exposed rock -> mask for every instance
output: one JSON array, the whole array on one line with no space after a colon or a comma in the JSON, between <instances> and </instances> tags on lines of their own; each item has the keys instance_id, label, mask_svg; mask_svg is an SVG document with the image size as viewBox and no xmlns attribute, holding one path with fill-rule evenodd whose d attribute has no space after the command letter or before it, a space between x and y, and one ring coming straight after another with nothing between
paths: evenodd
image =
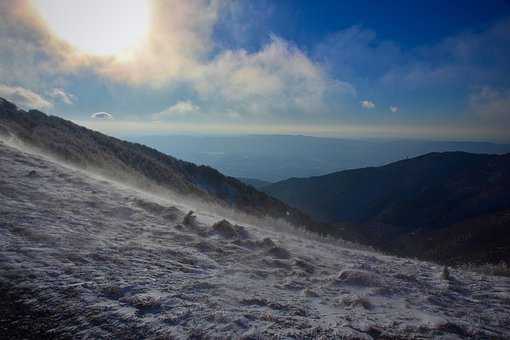
<instances>
[{"instance_id":1,"label":"exposed rock","mask_svg":"<svg viewBox=\"0 0 510 340\"><path fill-rule=\"evenodd\" d=\"M195 216L193 211L191 209L185 216L183 220L183 224L186 226L192 226L196 224L196 216Z\"/></svg>"},{"instance_id":2,"label":"exposed rock","mask_svg":"<svg viewBox=\"0 0 510 340\"><path fill-rule=\"evenodd\" d=\"M302 259L296 259L294 263L297 266L306 272L310 274L312 274L315 270L314 266L308 262Z\"/></svg>"},{"instance_id":3,"label":"exposed rock","mask_svg":"<svg viewBox=\"0 0 510 340\"><path fill-rule=\"evenodd\" d=\"M267 237L260 241L259 240L259 244L261 247L270 249L271 248L276 247L276 245L272 239L268 237Z\"/></svg>"},{"instance_id":4,"label":"exposed rock","mask_svg":"<svg viewBox=\"0 0 510 340\"><path fill-rule=\"evenodd\" d=\"M149 295L139 294L141 295L136 295L127 300L133 306L142 311L148 311L158 309L161 305L161 300L153 296Z\"/></svg>"},{"instance_id":5,"label":"exposed rock","mask_svg":"<svg viewBox=\"0 0 510 340\"><path fill-rule=\"evenodd\" d=\"M36 172L38 171L32 170L28 173L28 175L27 176L31 178L34 178L39 176L40 175Z\"/></svg>"},{"instance_id":6,"label":"exposed rock","mask_svg":"<svg viewBox=\"0 0 510 340\"><path fill-rule=\"evenodd\" d=\"M343 270L337 275L336 280L337 283L341 283L346 285L361 286L379 286L379 281L376 275L369 272L358 270L347 269Z\"/></svg>"},{"instance_id":7,"label":"exposed rock","mask_svg":"<svg viewBox=\"0 0 510 340\"><path fill-rule=\"evenodd\" d=\"M217 233L226 238L233 238L244 239L249 237L248 233L244 227L238 225L234 225L224 219L216 223L212 226L212 230Z\"/></svg>"},{"instance_id":8,"label":"exposed rock","mask_svg":"<svg viewBox=\"0 0 510 340\"><path fill-rule=\"evenodd\" d=\"M135 203L137 206L150 213L161 216L169 220L176 220L180 216L182 216L182 212L178 208L174 207L169 207L161 205L157 203L139 199L135 199Z\"/></svg>"},{"instance_id":9,"label":"exposed rock","mask_svg":"<svg viewBox=\"0 0 510 340\"><path fill-rule=\"evenodd\" d=\"M287 259L291 258L291 256L290 252L286 249L282 247L278 246L275 246L273 247L267 251L267 254L274 258L279 259Z\"/></svg>"}]
</instances>

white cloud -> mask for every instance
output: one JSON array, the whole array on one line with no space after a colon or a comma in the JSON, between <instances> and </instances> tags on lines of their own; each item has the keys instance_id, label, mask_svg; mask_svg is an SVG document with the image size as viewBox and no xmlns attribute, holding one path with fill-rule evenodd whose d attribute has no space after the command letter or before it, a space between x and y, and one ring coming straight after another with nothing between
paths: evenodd
<instances>
[{"instance_id":1,"label":"white cloud","mask_svg":"<svg viewBox=\"0 0 510 340\"><path fill-rule=\"evenodd\" d=\"M472 110L476 112L481 118L498 123L510 123L510 88L500 89L488 86L483 86L472 92L469 98L469 104Z\"/></svg>"},{"instance_id":2,"label":"white cloud","mask_svg":"<svg viewBox=\"0 0 510 340\"><path fill-rule=\"evenodd\" d=\"M65 90L60 88L53 88L49 93L49 95L53 98L57 99L64 103L68 105L73 105L75 98L76 100L76 96L70 93L65 92Z\"/></svg>"},{"instance_id":3,"label":"white cloud","mask_svg":"<svg viewBox=\"0 0 510 340\"><path fill-rule=\"evenodd\" d=\"M91 116L91 118L101 120L111 120L113 119L113 115L109 113L105 112L96 112L98 113L93 113Z\"/></svg>"},{"instance_id":4,"label":"white cloud","mask_svg":"<svg viewBox=\"0 0 510 340\"><path fill-rule=\"evenodd\" d=\"M151 2L153 16L151 22L150 32L146 40L139 47L124 58L96 58L94 67L100 73L119 81L137 85L147 85L159 88L175 81L189 81L201 75L202 68L207 61L208 54L215 45L212 38L214 27L218 19L222 5L221 1L198 0L189 1L171 0L155 0Z\"/></svg>"},{"instance_id":5,"label":"white cloud","mask_svg":"<svg viewBox=\"0 0 510 340\"><path fill-rule=\"evenodd\" d=\"M9 86L4 84L0 84L0 97L3 97L8 100L13 102L19 106L25 109L46 109L51 108L53 104L38 94L28 89L18 86Z\"/></svg>"},{"instance_id":6,"label":"white cloud","mask_svg":"<svg viewBox=\"0 0 510 340\"><path fill-rule=\"evenodd\" d=\"M341 108L342 95L355 95L355 89L348 83L332 79L320 63L314 61L306 53L282 39L274 37L259 50L251 53L244 50L214 50L219 46L213 39L214 28L227 4L220 1L210 0L181 1L175 0L155 0L151 2L153 15L147 39L136 49L121 57L101 57L80 53L51 33L27 0L16 0L0 7L0 14L10 19L4 24L0 23L0 48L5 40L20 42L19 49L7 46L0 50L0 60L19 63L15 70L35 69L34 75L10 74L13 78L23 78L26 83L39 83L38 88L55 88L45 83L45 77L64 77L81 71L92 72L119 83L138 87L150 86L156 89L186 87L196 90L196 101L203 102L202 112L235 112L240 115L261 114L291 114L337 112ZM54 96L65 103L74 102L73 97L54 92ZM4 75L0 66L0 78Z\"/></svg>"},{"instance_id":7,"label":"white cloud","mask_svg":"<svg viewBox=\"0 0 510 340\"><path fill-rule=\"evenodd\" d=\"M184 116L192 114L200 113L200 107L194 104L188 100L186 101L179 101L174 105L160 112L153 115L153 118L157 120L162 120L170 118L177 116Z\"/></svg>"},{"instance_id":8,"label":"white cloud","mask_svg":"<svg viewBox=\"0 0 510 340\"><path fill-rule=\"evenodd\" d=\"M400 110L399 107L395 106L390 106L389 108L391 112L395 113L399 111Z\"/></svg>"},{"instance_id":9,"label":"white cloud","mask_svg":"<svg viewBox=\"0 0 510 340\"><path fill-rule=\"evenodd\" d=\"M301 113L320 113L328 110L326 101L332 96L336 98L346 94L351 95L355 94L354 88L349 84L331 79L325 73L320 66L307 57L302 51L280 38L272 37L271 41L260 51L248 54L245 50L224 52L204 68L204 75L194 83L198 93L205 99L242 114L267 114L284 112Z\"/></svg>"},{"instance_id":10,"label":"white cloud","mask_svg":"<svg viewBox=\"0 0 510 340\"><path fill-rule=\"evenodd\" d=\"M147 37L134 49L122 55L116 56L98 56L81 52L53 33L30 0L0 1L0 63L0 79L24 85L37 83L37 87L49 82L48 76L63 76L83 70L92 71L115 80L133 85L146 85L161 87L172 81L192 77L194 72L199 71L196 66L202 64L214 45L211 36L222 5L220 1L198 0L187 1L171 0L150 0L152 17ZM80 14L71 12L68 19L72 21L71 16Z\"/></svg>"},{"instance_id":11,"label":"white cloud","mask_svg":"<svg viewBox=\"0 0 510 340\"><path fill-rule=\"evenodd\" d=\"M87 64L88 57L79 55L70 45L54 36L33 7L31 0L12 0L10 1L0 1L0 77L4 82L15 83L21 86L42 89L49 89L55 86L48 85L48 78L74 71Z\"/></svg>"},{"instance_id":12,"label":"white cloud","mask_svg":"<svg viewBox=\"0 0 510 340\"><path fill-rule=\"evenodd\" d=\"M360 103L362 107L362 108L367 109L374 109L375 107L375 103L369 100L364 100L360 102Z\"/></svg>"}]
</instances>

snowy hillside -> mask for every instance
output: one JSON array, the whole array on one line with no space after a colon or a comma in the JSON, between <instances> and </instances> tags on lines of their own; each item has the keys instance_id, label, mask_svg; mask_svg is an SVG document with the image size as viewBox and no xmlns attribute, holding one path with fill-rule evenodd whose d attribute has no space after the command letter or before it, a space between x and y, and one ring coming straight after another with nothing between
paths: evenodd
<instances>
[{"instance_id":1,"label":"snowy hillside","mask_svg":"<svg viewBox=\"0 0 510 340\"><path fill-rule=\"evenodd\" d=\"M13 336L23 326L28 333L34 328L55 338L226 338L317 338L438 338L510 338L510 279L451 270L447 274L435 264L381 255L278 230L278 226L237 221L220 222L224 217L195 208L196 219L186 215L192 207L139 192L62 166L37 156L0 144L0 286L4 300L13 308L1 307L3 333ZM23 316L16 315L15 310L23 310Z\"/></svg>"},{"instance_id":2,"label":"snowy hillside","mask_svg":"<svg viewBox=\"0 0 510 340\"><path fill-rule=\"evenodd\" d=\"M81 169L90 169L108 178L124 182L130 181L132 185L145 191L168 190L179 193L180 197L195 198L229 207L252 214L265 215L285 219L294 224L306 225L313 230L328 230L326 226L316 223L300 211L288 206L282 202L235 179L222 174L215 169L180 160L143 145L132 143L97 132L56 116L52 116L36 110L25 111L8 101L0 98L0 135L7 139L14 139L33 149L75 166Z\"/></svg>"}]
</instances>

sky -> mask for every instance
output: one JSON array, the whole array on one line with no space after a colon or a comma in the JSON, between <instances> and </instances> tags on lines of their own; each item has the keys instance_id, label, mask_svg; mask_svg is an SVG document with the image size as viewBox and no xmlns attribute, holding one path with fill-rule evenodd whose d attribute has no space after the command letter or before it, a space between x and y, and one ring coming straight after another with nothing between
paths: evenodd
<instances>
[{"instance_id":1,"label":"sky","mask_svg":"<svg viewBox=\"0 0 510 340\"><path fill-rule=\"evenodd\" d=\"M136 0L11 0L0 2L0 95L26 109L38 109L113 135L183 133L222 134L276 133L347 137L377 137L509 141L510 113L510 2L505 0L469 1L314 1L282 0L278 1Z\"/></svg>"}]
</instances>

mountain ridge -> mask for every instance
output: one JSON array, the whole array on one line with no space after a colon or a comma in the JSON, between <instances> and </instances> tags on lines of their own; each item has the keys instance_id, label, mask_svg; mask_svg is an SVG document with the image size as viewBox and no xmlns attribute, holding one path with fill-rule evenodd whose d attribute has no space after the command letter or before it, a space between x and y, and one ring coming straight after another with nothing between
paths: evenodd
<instances>
[{"instance_id":1,"label":"mountain ridge","mask_svg":"<svg viewBox=\"0 0 510 340\"><path fill-rule=\"evenodd\" d=\"M458 225L465 225L467 235L471 232L483 235L478 222L472 221L487 215L487 232L495 232L504 239L510 239L510 226L506 220L504 229L497 221L497 213L510 209L510 154L496 155L473 154L464 152L437 152L380 166L342 171L322 176L289 179L261 188L266 192L301 210L322 222L338 225L329 231L351 240L360 241L401 255L414 256L428 254L422 245L427 244L434 249L427 240L434 237L439 243L449 241L440 235L450 234L446 230L453 228L462 235L462 229ZM493 262L510 260L510 249L506 248L499 257L483 256ZM425 258L441 261L449 260L448 255L432 256L430 252ZM465 246L458 243L469 260L474 260ZM489 254L491 243L497 241L496 237L483 245Z\"/></svg>"},{"instance_id":2,"label":"mountain ridge","mask_svg":"<svg viewBox=\"0 0 510 340\"><path fill-rule=\"evenodd\" d=\"M379 183L379 185L385 185L393 189L405 190L410 186L418 186L428 184L423 181L435 179L440 180L448 179L454 175L463 175L462 171L471 168L475 170L476 166L481 162L499 161L505 165L510 163L510 154L496 155L473 154L464 152L436 152L426 154L415 158L398 161L379 167L368 167L341 171L321 176L315 176L307 178L292 178L265 186L264 190L276 196L284 197L285 194L296 195L296 191L290 192L286 191L278 192L278 188L285 190L287 186L292 186L292 190L320 190L323 195L336 195L341 197L348 189L359 190L361 185L367 186L374 183L367 183L362 180L369 180L376 182L380 179L385 179L387 183ZM326 218L330 222L338 219L335 213L340 214L340 220L345 220L353 222L364 222L369 220L365 217L354 215L347 209L338 209L334 206L334 212ZM412 183L401 183L402 178L392 178L395 171L407 171L406 176L414 175L418 178L411 178ZM332 184L343 184L344 187L335 186L331 187ZM379 188L374 188L375 194L379 193ZM327 190L325 183L329 185L329 191ZM293 201L287 196L286 201ZM416 194L409 189L409 193ZM346 181L356 181L356 183ZM373 189L369 187L363 189ZM313 183L314 187L310 187Z\"/></svg>"},{"instance_id":3,"label":"mountain ridge","mask_svg":"<svg viewBox=\"0 0 510 340\"><path fill-rule=\"evenodd\" d=\"M23 111L14 104L0 97L0 134L12 135L23 143L47 153L63 161L86 169L91 168L108 177L123 181L135 181L134 184L145 189L162 186L178 193L214 202L241 210L249 214L266 215L276 218L282 218L298 225L314 225L309 217L262 192L260 192L236 179L222 174L218 171L210 167L180 160L143 145L120 140L86 128L56 116L49 116L38 110Z\"/></svg>"}]
</instances>

